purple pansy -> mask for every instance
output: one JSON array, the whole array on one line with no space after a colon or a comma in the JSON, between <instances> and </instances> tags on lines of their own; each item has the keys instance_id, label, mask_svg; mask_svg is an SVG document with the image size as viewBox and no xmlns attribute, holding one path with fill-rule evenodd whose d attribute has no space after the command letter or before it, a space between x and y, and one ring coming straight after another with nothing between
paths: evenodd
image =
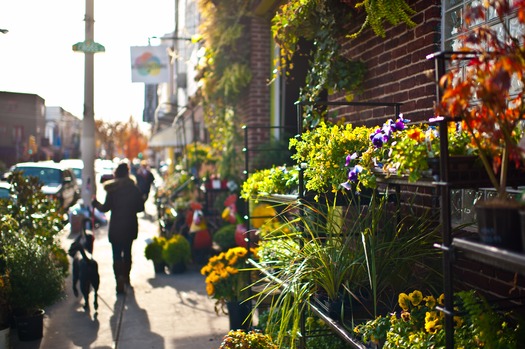
<instances>
[{"instance_id":1,"label":"purple pansy","mask_svg":"<svg viewBox=\"0 0 525 349\"><path fill-rule=\"evenodd\" d=\"M358 174L363 170L362 166L358 165L356 165L348 174L348 180L352 182L356 182L358 179Z\"/></svg>"},{"instance_id":2,"label":"purple pansy","mask_svg":"<svg viewBox=\"0 0 525 349\"><path fill-rule=\"evenodd\" d=\"M345 167L348 167L350 165L351 161L357 159L358 155L357 153L354 153L350 155L347 155L345 165Z\"/></svg>"}]
</instances>

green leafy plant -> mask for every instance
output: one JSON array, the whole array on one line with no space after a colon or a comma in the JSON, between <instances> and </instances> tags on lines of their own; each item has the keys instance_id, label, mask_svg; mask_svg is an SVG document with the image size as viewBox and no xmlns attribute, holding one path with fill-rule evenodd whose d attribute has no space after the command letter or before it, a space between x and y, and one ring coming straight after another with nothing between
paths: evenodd
<instances>
[{"instance_id":1,"label":"green leafy plant","mask_svg":"<svg viewBox=\"0 0 525 349\"><path fill-rule=\"evenodd\" d=\"M314 129L305 131L301 135L301 139L295 138L290 139L290 148L294 148L296 152L292 157L299 165L306 162L306 167L304 171L305 185L306 189L318 193L331 192L335 192L341 189L341 183L346 182L348 170L345 167L345 158L349 151L361 153L366 151L370 145L369 136L371 131L366 127L355 127L351 124L341 125L336 125L322 122Z\"/></svg>"},{"instance_id":2,"label":"green leafy plant","mask_svg":"<svg viewBox=\"0 0 525 349\"><path fill-rule=\"evenodd\" d=\"M189 241L183 236L179 234L175 234L170 238L166 242L162 250L162 258L169 267L172 267L178 264L182 264L186 265L190 262L191 258L191 249Z\"/></svg>"},{"instance_id":3,"label":"green leafy plant","mask_svg":"<svg viewBox=\"0 0 525 349\"><path fill-rule=\"evenodd\" d=\"M235 247L237 245L235 239L235 232L237 225L235 224L226 224L218 229L213 235L213 242L218 245L221 251L226 251L231 248Z\"/></svg>"},{"instance_id":4,"label":"green leafy plant","mask_svg":"<svg viewBox=\"0 0 525 349\"><path fill-rule=\"evenodd\" d=\"M151 260L155 263L158 263L163 262L162 252L167 242L166 238L160 236L157 236L153 237L151 242L146 245L144 252L146 259Z\"/></svg>"},{"instance_id":5,"label":"green leafy plant","mask_svg":"<svg viewBox=\"0 0 525 349\"><path fill-rule=\"evenodd\" d=\"M268 283L266 278L260 280L266 286L254 296L258 304L263 302L267 296L274 296L270 310L270 332L275 331L277 344L294 343L300 328L301 315L308 310L309 303L316 299L326 300L330 303L339 304L340 316L344 316L346 309L358 310L362 316L373 316L381 309L392 309L396 303L391 296L408 284L415 285L422 284L433 285L431 280L439 280L439 253L431 246L439 234L435 222L427 215L419 213L402 218L394 206L388 203L389 195L382 193L373 195L369 203L356 201L346 211L329 202L326 211L317 206L302 203L291 205L281 213L285 225L296 225L299 229L279 229L268 234L261 243L277 242L283 246L287 253L263 252L262 266L273 278L274 283Z\"/></svg>"},{"instance_id":6,"label":"green leafy plant","mask_svg":"<svg viewBox=\"0 0 525 349\"><path fill-rule=\"evenodd\" d=\"M63 294L64 280L68 273L69 263L66 253L61 247L57 235L62 231L64 224L58 203L41 192L42 184L34 177L24 178L20 172L14 172L10 178L13 192L18 199L10 201L4 201L0 208L0 275L9 275L10 286L8 293L7 300L11 309L28 313L52 304L61 298Z\"/></svg>"},{"instance_id":7,"label":"green leafy plant","mask_svg":"<svg viewBox=\"0 0 525 349\"><path fill-rule=\"evenodd\" d=\"M352 20L351 7L342 5L339 1L296 0L283 3L272 20L272 33L281 50L280 58L276 65L275 76L283 71L289 74L289 70L293 69L292 58L298 53L301 39L305 39L313 43L313 48L311 52L300 52L304 54L309 54L311 58L309 62L312 69L308 69L305 86L301 88L299 100L303 102L316 102L320 100L323 92L327 91L330 93L344 91L347 100L352 100L355 93L359 93L366 69L363 63L359 61L353 61L343 56L340 41L344 32L343 28L344 24ZM319 114L315 108L307 107L304 113L305 123L315 127L323 117L323 113Z\"/></svg>"},{"instance_id":8,"label":"green leafy plant","mask_svg":"<svg viewBox=\"0 0 525 349\"><path fill-rule=\"evenodd\" d=\"M249 175L248 179L243 182L240 196L246 200L253 200L258 203L259 198L273 194L290 194L297 191L299 173L297 169L284 166L281 166L268 169L261 169Z\"/></svg>"},{"instance_id":9,"label":"green leafy plant","mask_svg":"<svg viewBox=\"0 0 525 349\"><path fill-rule=\"evenodd\" d=\"M3 274L5 275L0 275L0 330L9 327L9 303L8 298L11 292L10 278L8 274Z\"/></svg>"},{"instance_id":10,"label":"green leafy plant","mask_svg":"<svg viewBox=\"0 0 525 349\"><path fill-rule=\"evenodd\" d=\"M243 330L232 330L224 337L219 349L276 349L279 347L273 343L271 337L259 331L255 330L249 331L247 332Z\"/></svg>"},{"instance_id":11,"label":"green leafy plant","mask_svg":"<svg viewBox=\"0 0 525 349\"><path fill-rule=\"evenodd\" d=\"M36 239L32 239L21 234L16 234L11 240L9 245L4 246L3 258L10 277L11 289L8 300L13 310L25 314L32 314L35 310L43 308L53 304L63 296L65 274L52 257L51 251L45 245L41 245Z\"/></svg>"},{"instance_id":12,"label":"green leafy plant","mask_svg":"<svg viewBox=\"0 0 525 349\"><path fill-rule=\"evenodd\" d=\"M239 116L237 110L237 105L240 98L252 80L252 75L250 67L250 40L247 40L246 20L251 14L248 2L239 0L232 2L220 2L208 0L199 0L198 5L202 20L199 29L202 36L202 42L204 54L199 61L197 68L199 72L198 79L201 85L200 93L205 113L205 123L210 133L211 145L219 157L218 165L221 178L233 178L241 172L238 164L242 162L240 150L235 146L242 141Z\"/></svg>"},{"instance_id":13,"label":"green leafy plant","mask_svg":"<svg viewBox=\"0 0 525 349\"><path fill-rule=\"evenodd\" d=\"M367 14L366 18L361 28L358 32L349 35L350 38L354 38L362 32L367 26L371 27L375 34L381 37L385 37L386 33L384 23L388 22L393 25L404 23L411 27L415 27L415 22L410 17L417 12L409 6L405 0L363 0L355 4L355 10L364 9Z\"/></svg>"}]
</instances>

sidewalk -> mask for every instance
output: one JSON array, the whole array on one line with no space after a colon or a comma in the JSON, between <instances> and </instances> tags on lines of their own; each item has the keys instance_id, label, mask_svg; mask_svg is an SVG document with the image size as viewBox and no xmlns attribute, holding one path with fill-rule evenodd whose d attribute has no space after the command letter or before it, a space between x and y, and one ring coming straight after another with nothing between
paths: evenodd
<instances>
[{"instance_id":1,"label":"sidewalk","mask_svg":"<svg viewBox=\"0 0 525 349\"><path fill-rule=\"evenodd\" d=\"M147 239L156 235L158 230L155 207L150 197L146 207L147 215L139 214L139 235L133 246L133 263L131 275L131 282L133 289L124 296L116 297L111 255L111 247L107 238L107 227L97 229L94 251L94 258L98 262L101 281L99 292L99 303L98 314L94 314L93 303L93 294L90 295L91 313L86 313L82 307L84 298L76 298L71 289L71 275L66 279L66 298L46 310L44 322L44 335L41 340L29 342L18 342L16 330L11 331L12 349L60 349L79 348L102 349L111 348L134 349L219 349L222 338L229 330L228 318L224 315L217 316L214 311L214 300L208 299L205 289L204 278L200 273L200 265L191 265L185 274L171 275L155 275L152 262L144 258L144 249ZM64 246L68 248L73 238L66 228L63 239Z\"/></svg>"}]
</instances>

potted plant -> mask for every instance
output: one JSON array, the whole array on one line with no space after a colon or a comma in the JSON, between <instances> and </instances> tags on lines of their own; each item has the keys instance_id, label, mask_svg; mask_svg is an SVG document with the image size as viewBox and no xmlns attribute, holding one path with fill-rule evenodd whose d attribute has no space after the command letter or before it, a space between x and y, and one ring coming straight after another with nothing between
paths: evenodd
<instances>
[{"instance_id":1,"label":"potted plant","mask_svg":"<svg viewBox=\"0 0 525 349\"><path fill-rule=\"evenodd\" d=\"M155 273L163 273L165 268L166 264L162 257L162 252L167 240L166 241L166 237L156 236L147 243L144 251L146 259L153 261Z\"/></svg>"},{"instance_id":2,"label":"potted plant","mask_svg":"<svg viewBox=\"0 0 525 349\"><path fill-rule=\"evenodd\" d=\"M166 241L162 250L162 258L170 270L171 273L180 273L184 272L187 268L187 266L191 259L191 249L189 241L182 235L176 234Z\"/></svg>"},{"instance_id":3,"label":"potted plant","mask_svg":"<svg viewBox=\"0 0 525 349\"><path fill-rule=\"evenodd\" d=\"M317 206L300 203L287 209L289 216L288 226L293 222L302 229L279 229L265 237L262 242L262 256L261 267L273 276L274 283L253 296L259 304L271 296L270 324L279 328L269 328L270 333L276 332L276 342L280 345L287 342L294 343L300 334L301 318L311 303L334 320L348 320L351 312L353 320L373 317L384 309L394 309L392 294L408 285L430 284L432 280L439 280L438 271L441 260L438 252L431 247L439 234L434 222L428 215L422 214L399 219L399 214L387 201L388 195L373 197L367 205L349 207L345 212L332 205L325 212ZM267 254L265 244L279 240L285 248L284 253L275 248ZM274 298L276 289L281 292ZM261 283L268 282L261 278Z\"/></svg>"},{"instance_id":4,"label":"potted plant","mask_svg":"<svg viewBox=\"0 0 525 349\"><path fill-rule=\"evenodd\" d=\"M519 14L523 13L525 6L524 2L516 2L512 7L507 0L501 0L494 2L482 2L470 8L464 19L469 31L461 37L461 46L458 51L463 52L452 56L454 68L444 75L439 81L443 91L441 101L437 109L438 114L461 118L462 128L470 137L471 144L476 150L491 183L497 193L493 200L479 202L476 206L479 234L482 241L494 245L512 249L521 249L521 241L518 209L520 205L514 200L509 200L507 190L509 171L522 165L523 149L518 145L521 136L520 121L525 115L523 88L525 81L525 52L523 48L525 32L511 29L506 19L517 9ZM496 26L485 24L473 26L479 22L483 22L490 11L494 11L500 23ZM525 24L525 16L517 15L518 26Z\"/></svg>"},{"instance_id":5,"label":"potted plant","mask_svg":"<svg viewBox=\"0 0 525 349\"><path fill-rule=\"evenodd\" d=\"M213 235L213 243L217 246L218 250L222 252L226 251L231 248L237 246L235 239L236 224L225 224L216 231Z\"/></svg>"},{"instance_id":6,"label":"potted plant","mask_svg":"<svg viewBox=\"0 0 525 349\"><path fill-rule=\"evenodd\" d=\"M279 347L275 344L274 344L270 336L256 330L249 331L247 332L243 330L232 330L224 337L219 349L228 349L232 348L243 349L276 349Z\"/></svg>"},{"instance_id":7,"label":"potted plant","mask_svg":"<svg viewBox=\"0 0 525 349\"><path fill-rule=\"evenodd\" d=\"M10 338L9 340L10 328L10 312L8 300L8 297L11 291L9 276L7 274L3 275L0 275L0 348L9 348Z\"/></svg>"},{"instance_id":8,"label":"potted plant","mask_svg":"<svg viewBox=\"0 0 525 349\"><path fill-rule=\"evenodd\" d=\"M0 275L9 275L9 285L7 300L15 320L19 338L23 340L33 340L43 337L43 320L44 308L54 303L63 296L64 282L69 266L66 253L60 246L56 237L63 227L63 222L57 202L51 200L40 191L41 185L35 177L25 178L18 172L13 172L11 179L11 183L17 196L17 200L8 205L0 205L0 231L2 231L2 244L0 250Z\"/></svg>"},{"instance_id":9,"label":"potted plant","mask_svg":"<svg viewBox=\"0 0 525 349\"><path fill-rule=\"evenodd\" d=\"M44 246L40 245L36 239L29 239L22 235L15 238L16 243L5 247L4 258L11 281L11 291L8 299L13 310L20 340L34 340L42 337L44 308L55 303L63 296L65 275L62 269L56 265L55 261L51 257L51 252Z\"/></svg>"},{"instance_id":10,"label":"potted plant","mask_svg":"<svg viewBox=\"0 0 525 349\"><path fill-rule=\"evenodd\" d=\"M234 330L239 329L247 329L251 323L249 316L251 312L249 305L246 301L249 294L248 287L250 283L250 276L246 262L250 255L256 256L256 250L251 248L249 252L245 247L235 247L210 258L207 264L200 270L201 274L205 276L206 290L209 297L216 299L215 310L218 315L220 311L229 315L230 319L230 329Z\"/></svg>"}]
</instances>

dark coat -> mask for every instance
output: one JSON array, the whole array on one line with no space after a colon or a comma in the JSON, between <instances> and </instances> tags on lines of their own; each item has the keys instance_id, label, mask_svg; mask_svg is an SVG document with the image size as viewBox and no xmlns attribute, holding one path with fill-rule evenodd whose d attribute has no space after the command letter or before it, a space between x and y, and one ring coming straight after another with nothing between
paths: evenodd
<instances>
[{"instance_id":1,"label":"dark coat","mask_svg":"<svg viewBox=\"0 0 525 349\"><path fill-rule=\"evenodd\" d=\"M107 193L104 205L94 201L94 206L99 210L103 212L107 212L111 210L111 215L109 225L108 235L110 243L128 243L137 238L138 232L138 226L137 213L145 210L141 192L133 180L128 176L123 178L115 178L104 183L104 188Z\"/></svg>"}]
</instances>

